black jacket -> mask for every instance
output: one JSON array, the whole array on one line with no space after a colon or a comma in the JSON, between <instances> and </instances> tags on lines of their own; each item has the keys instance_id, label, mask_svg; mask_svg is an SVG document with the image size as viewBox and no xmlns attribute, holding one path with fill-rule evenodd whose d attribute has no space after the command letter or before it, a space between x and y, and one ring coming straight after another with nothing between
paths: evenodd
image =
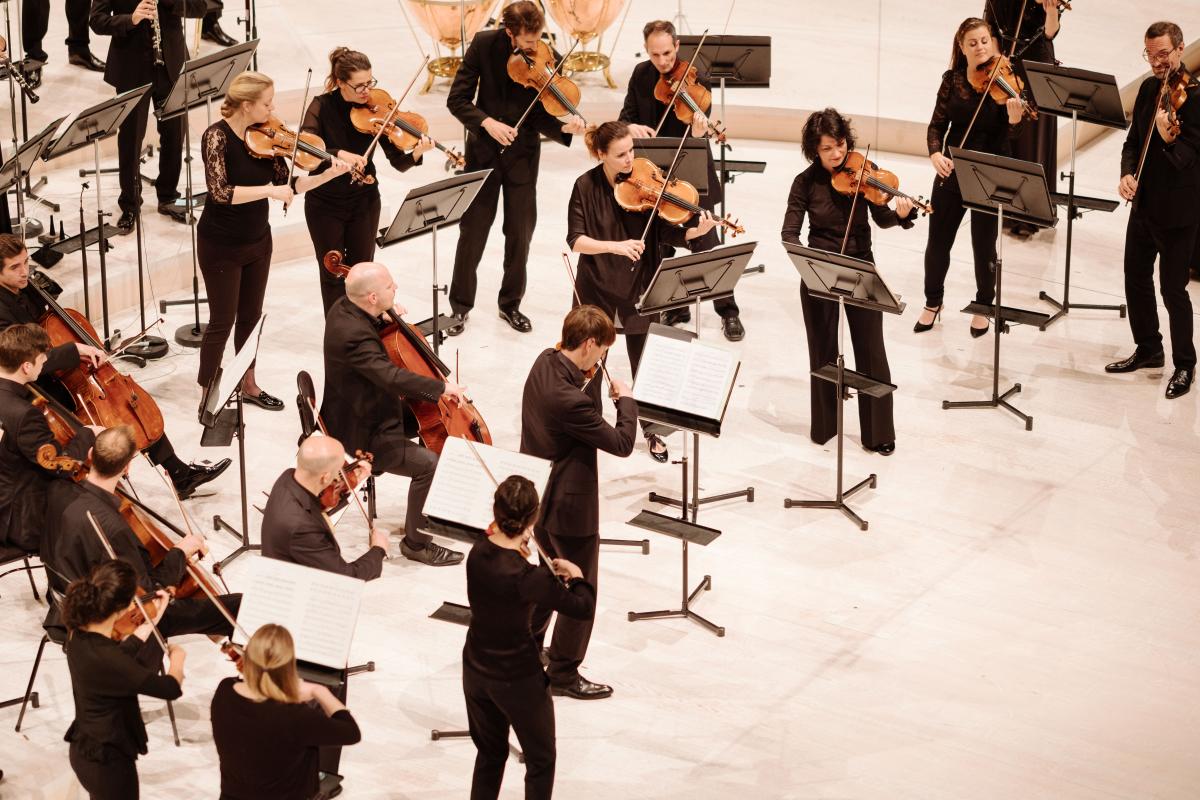
<instances>
[{"instance_id":1,"label":"black jacket","mask_svg":"<svg viewBox=\"0 0 1200 800\"><path fill-rule=\"evenodd\" d=\"M415 435L415 424L402 399L408 397L435 403L442 394L446 383L397 368L387 355L375 320L343 296L332 306L326 320L324 340L325 383L320 413L331 436L336 437L350 454L360 449L368 452L373 435L386 423L404 419L405 434Z\"/></svg>"},{"instance_id":2,"label":"black jacket","mask_svg":"<svg viewBox=\"0 0 1200 800\"><path fill-rule=\"evenodd\" d=\"M1188 90L1188 98L1178 112L1182 132L1174 143L1167 145L1155 130L1152 136L1139 182L1139 189L1133 203L1133 213L1149 217L1157 227L1168 228L1195 224L1200 215L1200 87L1194 82ZM1147 131L1154 126L1155 104L1162 82L1152 76L1143 81L1136 98L1130 126L1121 156L1121 176L1136 174Z\"/></svg>"},{"instance_id":3,"label":"black jacket","mask_svg":"<svg viewBox=\"0 0 1200 800\"><path fill-rule=\"evenodd\" d=\"M365 580L380 578L385 551L373 546L353 562L345 562L318 499L294 479L294 469L286 469L272 487L263 515L261 542L264 556Z\"/></svg>"},{"instance_id":4,"label":"black jacket","mask_svg":"<svg viewBox=\"0 0 1200 800\"><path fill-rule=\"evenodd\" d=\"M599 396L582 391L584 380L581 371L558 350L549 349L542 352L534 363L526 380L522 402L521 452L553 461L551 473L542 498L539 527L556 536L595 537L599 532L599 500L597 449L624 457L633 452L638 411L636 400L622 397L617 406L617 423L615 427L608 424L601 413Z\"/></svg>"},{"instance_id":5,"label":"black jacket","mask_svg":"<svg viewBox=\"0 0 1200 800\"><path fill-rule=\"evenodd\" d=\"M147 20L135 25L132 20L132 14L140 0L92 0L89 19L90 29L97 34L112 37L106 59L105 82L122 92L148 83L155 84L155 94L162 94L179 74L187 55L187 51L182 22L183 17L198 18L204 16L207 7L205 0L157 0L161 35L161 46L166 72L154 65L152 23Z\"/></svg>"}]
</instances>

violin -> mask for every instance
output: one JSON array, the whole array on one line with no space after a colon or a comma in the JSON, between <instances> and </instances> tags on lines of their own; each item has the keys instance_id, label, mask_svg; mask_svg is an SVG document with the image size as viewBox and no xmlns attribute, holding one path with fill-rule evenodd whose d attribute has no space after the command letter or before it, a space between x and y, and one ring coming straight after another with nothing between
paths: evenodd
<instances>
[{"instance_id":1,"label":"violin","mask_svg":"<svg viewBox=\"0 0 1200 800\"><path fill-rule=\"evenodd\" d=\"M249 126L245 131L244 142L250 154L258 158L267 159L277 157L292 159L294 153L294 165L310 173L325 163L330 162L336 157L325 150L325 142L319 135L302 130L297 146L297 134L290 129L278 118L271 117L268 122ZM351 182L373 185L375 178L356 169L351 172Z\"/></svg>"},{"instance_id":2,"label":"violin","mask_svg":"<svg viewBox=\"0 0 1200 800\"><path fill-rule=\"evenodd\" d=\"M654 90L655 99L664 104L670 103L675 97L673 108L676 118L690 127L696 113L706 114L712 105L711 91L698 82L696 68L684 60L677 60L675 65L669 73L660 75ZM726 143L726 132L721 123L708 120L707 129L711 137L721 144ZM683 84L682 89L678 88L681 80Z\"/></svg>"},{"instance_id":3,"label":"violin","mask_svg":"<svg viewBox=\"0 0 1200 800\"><path fill-rule=\"evenodd\" d=\"M850 151L842 165L835 170L831 177L833 188L843 195L852 196L857 192L874 205L886 206L894 196L908 199L925 215L933 213L931 205L922 198L915 198L899 190L899 179L895 174L880 168L873 162L868 161L865 156L857 151Z\"/></svg>"},{"instance_id":4,"label":"violin","mask_svg":"<svg viewBox=\"0 0 1200 800\"><path fill-rule=\"evenodd\" d=\"M114 641L122 641L134 633L136 629L147 621L146 614L152 619L158 615L158 606L159 600L155 595L143 594L140 598L140 607L136 604L118 617L115 621L111 636Z\"/></svg>"},{"instance_id":5,"label":"violin","mask_svg":"<svg viewBox=\"0 0 1200 800\"><path fill-rule=\"evenodd\" d=\"M1181 65L1177 70L1169 75L1164 81L1159 96L1158 107L1167 112L1169 128L1173 136L1179 136L1181 127L1178 117L1178 112L1188 98L1188 89L1196 84L1194 77Z\"/></svg>"},{"instance_id":6,"label":"violin","mask_svg":"<svg viewBox=\"0 0 1200 800\"><path fill-rule=\"evenodd\" d=\"M469 400L458 404L444 396L433 402L410 399L406 401L418 421L419 432L423 445L439 455L447 438L452 436L491 445L492 441L488 428L483 418ZM392 321L379 332L389 359L398 367L440 381L446 381L451 371L433 351L419 329L389 310L388 314ZM339 251L328 251L323 258L323 267L332 274L344 278L349 271Z\"/></svg>"},{"instance_id":7,"label":"violin","mask_svg":"<svg viewBox=\"0 0 1200 800\"><path fill-rule=\"evenodd\" d=\"M652 210L657 204L659 217L673 224L680 225L687 223L693 216L705 212L698 204L699 194L695 187L686 181L673 178L668 186L661 171L651 160L640 157L634 159L631 172L618 174L614 189L614 195L618 204L627 211L638 212ZM744 233L745 229L736 222L726 218L716 218L716 223L726 228L732 237Z\"/></svg>"},{"instance_id":8,"label":"violin","mask_svg":"<svg viewBox=\"0 0 1200 800\"><path fill-rule=\"evenodd\" d=\"M509 77L518 84L538 91L540 100L544 108L551 116L560 117L572 115L584 118L577 106L581 99L580 89L574 82L562 75L553 52L545 41L538 39L533 55L517 49L508 59L507 70Z\"/></svg>"},{"instance_id":9,"label":"violin","mask_svg":"<svg viewBox=\"0 0 1200 800\"><path fill-rule=\"evenodd\" d=\"M1008 58L998 54L968 73L968 79L973 88L981 94L986 92L996 103L1003 105L1011 98L1019 99L1028 118L1036 120L1039 116L1036 107L1031 103L1025 100L1022 94L1024 90L1024 82L1016 75Z\"/></svg>"},{"instance_id":10,"label":"violin","mask_svg":"<svg viewBox=\"0 0 1200 800\"><path fill-rule=\"evenodd\" d=\"M370 91L367 103L352 107L350 113L352 125L360 132L375 135L379 134L381 129L390 142L402 151L411 151L428 132L429 124L423 116L414 112L392 111L397 107L395 102L386 90L375 88ZM465 168L465 157L434 139L433 145L445 154L449 165L456 169Z\"/></svg>"},{"instance_id":11,"label":"violin","mask_svg":"<svg viewBox=\"0 0 1200 800\"><path fill-rule=\"evenodd\" d=\"M323 510L329 512L337 508L345 502L358 485L357 466L373 463L373 455L359 450L356 454L356 458L344 464L333 481L320 492L319 501Z\"/></svg>"}]
</instances>

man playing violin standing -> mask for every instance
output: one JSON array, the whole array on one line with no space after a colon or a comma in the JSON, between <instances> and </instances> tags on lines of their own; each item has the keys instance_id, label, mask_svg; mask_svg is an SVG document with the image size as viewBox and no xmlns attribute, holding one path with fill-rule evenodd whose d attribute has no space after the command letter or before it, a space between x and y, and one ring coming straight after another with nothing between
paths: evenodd
<instances>
[{"instance_id":1,"label":"man playing violin standing","mask_svg":"<svg viewBox=\"0 0 1200 800\"><path fill-rule=\"evenodd\" d=\"M435 403L443 396L455 403L465 402L465 386L422 376L396 366L388 356L379 332L389 311L403 316L404 308L396 303L396 284L385 265L366 261L351 268L345 280L346 296L335 302L327 316L324 339L325 384L320 413L330 434L351 450L373 453L373 470L411 477L401 551L406 558L436 567L459 563L464 555L433 542L431 536L420 529L424 519L422 511L438 461L436 453L410 439L417 434L414 417L402 400L407 397Z\"/></svg>"},{"instance_id":2,"label":"man playing violin standing","mask_svg":"<svg viewBox=\"0 0 1200 800\"><path fill-rule=\"evenodd\" d=\"M517 49L533 56L546 21L542 12L531 0L518 0L502 10L502 29L478 32L467 49L448 95L447 105L452 114L467 127L466 171L494 169L471 206L462 217L449 298L455 324L446 330L450 336L463 332L466 318L476 302L477 272L503 189L505 243L502 282L498 299L500 315L515 331L528 333L532 328L529 318L518 310L526 288L526 267L537 214L536 191L542 135L569 147L572 135L584 133L584 121L573 114L562 123L534 101L538 92L515 82L508 74L508 61ZM529 109L519 131L515 126Z\"/></svg>"},{"instance_id":3,"label":"man playing violin standing","mask_svg":"<svg viewBox=\"0 0 1200 800\"><path fill-rule=\"evenodd\" d=\"M1188 292L1188 272L1200 223L1200 87L1194 78L1180 73L1184 47L1183 33L1178 25L1165 21L1153 23L1146 32L1144 55L1154 71L1139 88L1121 159L1120 196L1133 203L1127 226L1124 259L1125 288L1129 322L1136 348L1132 355L1104 367L1107 373L1122 373L1164 367L1165 360L1154 288L1154 264L1157 256L1161 294L1168 313L1174 370L1167 384L1165 398L1174 399L1187 394L1195 378L1197 357L1193 337L1192 305ZM1176 127L1159 101L1164 82L1184 82L1186 99L1176 112Z\"/></svg>"},{"instance_id":4,"label":"man playing violin standing","mask_svg":"<svg viewBox=\"0 0 1200 800\"><path fill-rule=\"evenodd\" d=\"M707 137L709 119L705 113L695 113L690 128L677 117L675 112L655 97L655 86L676 68L679 55L679 40L674 26L670 21L658 20L647 23L643 29L644 46L649 59L638 64L632 73L619 120L628 123L633 138L653 138L661 119L662 123L657 135L665 137L693 136ZM714 301L714 308L721 317L723 334L729 341L740 341L745 333L736 299L732 296ZM710 149L708 156L708 194L700 199L700 205L711 212L722 199L723 191ZM688 247L697 252L710 249L720 242L715 231L690 243ZM685 308L664 314L667 325L690 321L690 311ZM696 80L704 89L712 88L707 75L698 72Z\"/></svg>"}]
</instances>

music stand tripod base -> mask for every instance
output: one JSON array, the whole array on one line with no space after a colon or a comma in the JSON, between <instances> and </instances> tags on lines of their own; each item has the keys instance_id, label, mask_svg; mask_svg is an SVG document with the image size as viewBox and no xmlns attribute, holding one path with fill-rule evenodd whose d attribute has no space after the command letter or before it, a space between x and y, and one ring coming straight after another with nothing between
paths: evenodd
<instances>
[{"instance_id":1,"label":"music stand tripod base","mask_svg":"<svg viewBox=\"0 0 1200 800\"><path fill-rule=\"evenodd\" d=\"M877 476L873 472L869 476L842 493L841 499L804 501L787 498L784 502L784 508L806 508L839 510L863 531L867 531L870 524L846 504L845 500L864 488L876 489L877 485Z\"/></svg>"}]
</instances>

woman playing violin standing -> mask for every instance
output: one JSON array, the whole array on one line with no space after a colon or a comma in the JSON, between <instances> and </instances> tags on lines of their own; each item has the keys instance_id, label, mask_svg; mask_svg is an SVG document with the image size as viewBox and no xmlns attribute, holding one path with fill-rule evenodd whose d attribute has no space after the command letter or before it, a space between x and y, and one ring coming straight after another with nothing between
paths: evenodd
<instances>
[{"instance_id":1,"label":"woman playing violin standing","mask_svg":"<svg viewBox=\"0 0 1200 800\"><path fill-rule=\"evenodd\" d=\"M373 259L380 216L380 194L377 182L367 183L357 179L359 175L376 176L376 168L372 159L366 152L375 136L355 128L351 121L351 110L367 103L377 82L373 77L371 63L366 54L340 46L330 53L330 72L325 82L326 92L312 99L300 130L317 134L325 142L327 150L352 167L356 174L342 176L310 191L305 200L304 213L317 258L324 313L344 294L344 282L327 272L320 264L326 252L333 250L345 253L347 263L354 264ZM386 135L379 138L379 144L392 167L401 172L421 163L423 154L434 146L426 135L420 138L411 152L400 150ZM324 165L311 174L320 175L331 167Z\"/></svg>"},{"instance_id":2,"label":"woman playing violin standing","mask_svg":"<svg viewBox=\"0 0 1200 800\"><path fill-rule=\"evenodd\" d=\"M250 152L244 141L249 126L267 124L274 110L274 84L268 76L255 72L245 72L233 78L221 108L222 119L205 130L201 143L209 196L197 227L197 256L207 290L210 316L201 347L198 383L205 388L216 372L231 330L237 349L243 345L260 318L272 254L272 240L269 219L269 199L288 205L296 194L319 186L347 172L350 167L338 158L319 176L293 177L289 185L289 165L283 157L260 158ZM241 383L245 402L270 410L282 410L284 402L262 390L256 383L253 365Z\"/></svg>"},{"instance_id":3,"label":"woman playing violin standing","mask_svg":"<svg viewBox=\"0 0 1200 800\"><path fill-rule=\"evenodd\" d=\"M937 175L931 197L934 213L931 218L924 264L925 282L925 307L913 329L916 333L932 329L943 307L945 278L949 268L951 251L962 219L967 210L963 204L952 159L946 154L949 146L1008 156L1011 141L1019 132L1024 119L1024 107L1020 99L1012 98L1002 105L983 95L972 86L971 77L977 69L999 55L990 25L984 19L971 17L961 23L954 37L951 66L944 74L927 134L928 151ZM997 218L992 215L972 210L970 227L977 290L975 301L989 306L994 300L994 263L996 256ZM988 331L988 318L976 314L971 321L971 334L976 338Z\"/></svg>"}]
</instances>

